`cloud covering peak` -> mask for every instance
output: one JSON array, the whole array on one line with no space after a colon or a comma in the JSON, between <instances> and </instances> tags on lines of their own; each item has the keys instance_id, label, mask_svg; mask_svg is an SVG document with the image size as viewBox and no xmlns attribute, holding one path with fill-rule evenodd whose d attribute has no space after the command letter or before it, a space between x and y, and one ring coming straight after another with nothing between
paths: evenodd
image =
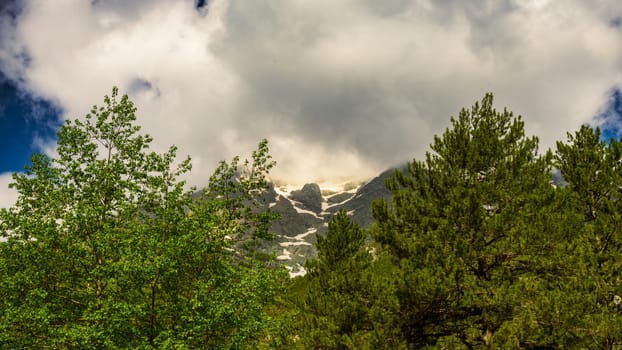
<instances>
[{"instance_id":1,"label":"cloud covering peak","mask_svg":"<svg viewBox=\"0 0 622 350\"><path fill-rule=\"evenodd\" d=\"M274 176L284 182L297 183L366 178L391 165L423 155L434 135L449 125L449 117L491 91L495 93L497 105L523 115L529 132L538 135L546 148L583 123L589 122L607 101L611 90L622 85L622 29L618 23L622 15L621 1L581 1L511 0L499 1L349 0L339 1L213 0L199 10L188 1L66 0L62 1L24 0L18 17L4 16L0 24L0 69L34 94L55 102L64 110L63 118L82 117L116 85L137 104L143 130L153 135L160 151L172 143L194 158L192 184L203 185L217 161L250 151L261 138L268 138L277 164Z\"/></svg>"}]
</instances>

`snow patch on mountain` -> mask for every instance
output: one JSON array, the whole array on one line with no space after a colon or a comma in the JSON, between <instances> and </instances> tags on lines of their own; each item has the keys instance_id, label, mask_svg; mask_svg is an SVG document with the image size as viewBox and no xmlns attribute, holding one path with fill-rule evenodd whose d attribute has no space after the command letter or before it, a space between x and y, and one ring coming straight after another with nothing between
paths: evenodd
<instances>
[{"instance_id":1,"label":"snow patch on mountain","mask_svg":"<svg viewBox=\"0 0 622 350\"><path fill-rule=\"evenodd\" d=\"M306 275L307 272L305 268L301 264L297 264L294 266L286 266L286 267L289 271L290 278L293 278L302 276Z\"/></svg>"},{"instance_id":2,"label":"snow patch on mountain","mask_svg":"<svg viewBox=\"0 0 622 350\"><path fill-rule=\"evenodd\" d=\"M317 258L317 252L315 246L318 235L325 235L328 230L328 222L337 211L343 209L350 214L353 220L366 228L371 221L370 204L372 199L382 198L384 188L384 179L377 178L365 183L347 183L323 185L313 184L306 184L302 187L289 184L272 184L269 190L265 195L266 207L281 217L273 223L272 229L275 234L275 240L263 242L262 249L265 253L273 254L278 262L287 268L292 278L306 274L304 267L306 260Z\"/></svg>"},{"instance_id":3,"label":"snow patch on mountain","mask_svg":"<svg viewBox=\"0 0 622 350\"><path fill-rule=\"evenodd\" d=\"M304 239L311 234L313 234L317 233L317 228L310 228L305 232L295 236L293 238L297 240L302 240Z\"/></svg>"},{"instance_id":4,"label":"snow patch on mountain","mask_svg":"<svg viewBox=\"0 0 622 350\"><path fill-rule=\"evenodd\" d=\"M299 241L295 242L282 242L278 244L282 247L299 246L305 246L303 245L312 246L314 245L310 243L302 241Z\"/></svg>"},{"instance_id":5,"label":"snow patch on mountain","mask_svg":"<svg viewBox=\"0 0 622 350\"><path fill-rule=\"evenodd\" d=\"M294 209L300 214L306 214L311 215L319 219L324 219L324 217L319 215L314 212L309 210L303 209L296 205L294 205ZM295 201L291 201L294 202L295 204Z\"/></svg>"},{"instance_id":6,"label":"snow patch on mountain","mask_svg":"<svg viewBox=\"0 0 622 350\"><path fill-rule=\"evenodd\" d=\"M283 249L283 254L276 257L276 259L281 261L286 260L291 260L291 254L287 249Z\"/></svg>"}]
</instances>

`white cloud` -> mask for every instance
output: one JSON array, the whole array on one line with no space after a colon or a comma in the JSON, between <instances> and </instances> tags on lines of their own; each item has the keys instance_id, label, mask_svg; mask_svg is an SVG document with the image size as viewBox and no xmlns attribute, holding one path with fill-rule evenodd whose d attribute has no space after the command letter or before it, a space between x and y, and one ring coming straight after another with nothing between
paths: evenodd
<instances>
[{"instance_id":1,"label":"white cloud","mask_svg":"<svg viewBox=\"0 0 622 350\"><path fill-rule=\"evenodd\" d=\"M9 184L13 182L12 174L8 173L0 173L0 208L6 208L10 207L14 205L16 201L18 196L16 191L8 187Z\"/></svg>"},{"instance_id":2,"label":"white cloud","mask_svg":"<svg viewBox=\"0 0 622 350\"><path fill-rule=\"evenodd\" d=\"M450 117L491 91L495 93L498 108L505 106L524 117L529 132L537 134L546 148L592 117L606 101L611 87L622 85L622 28L610 24L622 15L620 1L545 1L541 0L469 1L346 0L342 1L211 0L207 16L194 10L188 1L98 1L94 7L81 0L46 1L29 0L14 32L7 29L0 52L2 69L24 77L29 90L58 102L70 117L84 116L92 104L99 104L113 84L128 92L139 107L140 123L154 136L160 150L171 144L179 145L181 154L192 154L195 164L191 181L199 185L206 180L217 161L249 151L263 137L269 138L275 159L279 162L275 175L289 182L325 180L346 176L368 177L385 167L423 154L433 137L447 126ZM28 66L11 59L24 49L31 57Z\"/></svg>"}]
</instances>

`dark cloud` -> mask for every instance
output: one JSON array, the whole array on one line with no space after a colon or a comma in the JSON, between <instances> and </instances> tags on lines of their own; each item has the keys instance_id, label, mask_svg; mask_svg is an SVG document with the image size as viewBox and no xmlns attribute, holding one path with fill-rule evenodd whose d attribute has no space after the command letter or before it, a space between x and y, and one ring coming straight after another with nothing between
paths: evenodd
<instances>
[{"instance_id":1,"label":"dark cloud","mask_svg":"<svg viewBox=\"0 0 622 350\"><path fill-rule=\"evenodd\" d=\"M408 12L413 6L413 2L409 0L386 0L382 1L370 0L364 0L365 5L372 11L375 15L383 17L388 17L401 16Z\"/></svg>"},{"instance_id":2,"label":"dark cloud","mask_svg":"<svg viewBox=\"0 0 622 350\"><path fill-rule=\"evenodd\" d=\"M160 96L161 93L160 90L149 81L145 79L139 78L135 78L130 82L128 87L127 92L132 95L144 93L152 93L156 96Z\"/></svg>"},{"instance_id":3,"label":"dark cloud","mask_svg":"<svg viewBox=\"0 0 622 350\"><path fill-rule=\"evenodd\" d=\"M153 7L155 3L150 1L136 0L91 0L91 6L97 11L113 13L123 18L134 18L148 11Z\"/></svg>"},{"instance_id":4,"label":"dark cloud","mask_svg":"<svg viewBox=\"0 0 622 350\"><path fill-rule=\"evenodd\" d=\"M197 10L201 10L203 8L207 7L208 3L208 1L206 0L195 0L195 6Z\"/></svg>"},{"instance_id":5,"label":"dark cloud","mask_svg":"<svg viewBox=\"0 0 622 350\"><path fill-rule=\"evenodd\" d=\"M22 6L19 4L22 3L18 0L2 0L4 1L0 1L0 15L7 16L14 20L16 20L18 16L22 10Z\"/></svg>"}]
</instances>

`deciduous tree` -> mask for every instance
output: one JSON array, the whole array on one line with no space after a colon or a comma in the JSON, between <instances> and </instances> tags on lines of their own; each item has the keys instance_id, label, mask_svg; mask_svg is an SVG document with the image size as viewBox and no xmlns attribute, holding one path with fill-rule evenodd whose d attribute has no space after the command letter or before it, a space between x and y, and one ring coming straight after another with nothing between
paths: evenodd
<instances>
[{"instance_id":1,"label":"deciduous tree","mask_svg":"<svg viewBox=\"0 0 622 350\"><path fill-rule=\"evenodd\" d=\"M283 277L283 271L267 269L260 263L237 253L228 237L236 237L253 228L265 236L270 213L250 209L253 199L265 186L265 175L274 164L269 158L267 142L261 142L251 161L239 164L237 158L231 163L222 163L201 200L193 200L192 193L178 177L191 169L189 158L177 163L175 146L162 155L148 150L152 138L139 132L133 103L114 88L111 96L105 96L103 107L94 107L84 120L67 121L58 134L58 157L51 159L43 155L35 155L25 173L14 175L14 188L20 193L15 207L0 212L1 233L8 241L0 244L0 343L5 348L242 348L264 337L268 328L263 308L270 301ZM229 172L238 172L234 180Z\"/></svg>"}]
</instances>

